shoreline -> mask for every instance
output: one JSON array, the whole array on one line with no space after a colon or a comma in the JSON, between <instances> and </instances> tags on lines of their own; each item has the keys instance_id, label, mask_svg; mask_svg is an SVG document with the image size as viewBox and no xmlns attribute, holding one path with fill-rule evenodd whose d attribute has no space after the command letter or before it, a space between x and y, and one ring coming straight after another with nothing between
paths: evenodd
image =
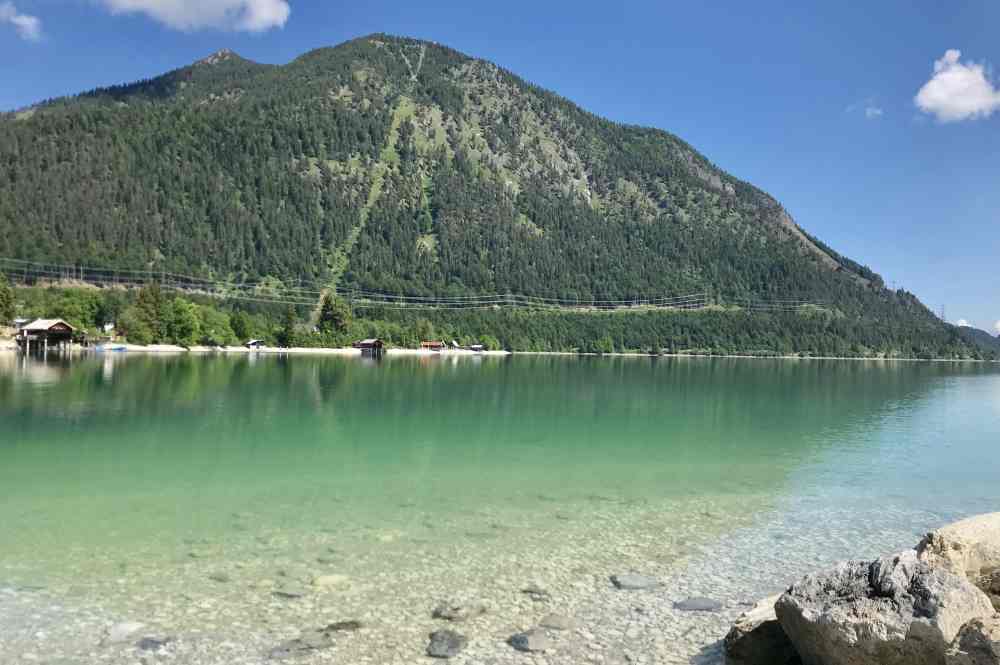
<instances>
[{"instance_id":1,"label":"shoreline","mask_svg":"<svg viewBox=\"0 0 1000 665\"><path fill-rule=\"evenodd\" d=\"M438 351L425 349L397 348L386 348L383 355L405 357L467 357L486 356L490 357L525 356L564 356L583 357L711 359L716 358L732 359L813 361L826 360L876 362L947 363L965 363L1000 364L1000 360L961 358L866 357L738 354L655 353L643 352L617 352L605 353L558 351L522 351L494 350L475 351L464 349L446 349ZM184 347L175 345L161 344L147 346L122 343L112 349L104 350L74 346L69 351L75 354L99 353L168 354L229 355L328 355L362 357L362 350L351 347L266 347L252 350L242 346L213 347L201 346ZM18 353L18 346L11 340L0 340L0 352Z\"/></svg>"}]
</instances>

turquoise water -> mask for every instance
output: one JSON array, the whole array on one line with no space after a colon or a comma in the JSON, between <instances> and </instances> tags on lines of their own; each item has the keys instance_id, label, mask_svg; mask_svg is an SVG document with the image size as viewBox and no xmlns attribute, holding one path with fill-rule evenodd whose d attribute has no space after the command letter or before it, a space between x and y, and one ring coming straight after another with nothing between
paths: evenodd
<instances>
[{"instance_id":1,"label":"turquoise water","mask_svg":"<svg viewBox=\"0 0 1000 665\"><path fill-rule=\"evenodd\" d=\"M0 583L32 584L125 611L151 599L190 598L212 571L229 570L239 582L223 602L233 623L251 626L256 619L242 613L246 589L271 588L289 568L302 580L331 572L350 580L343 608L382 602L388 616L405 616L444 575L488 591L517 570L531 567L534 577L558 589L572 570L679 565L737 530L778 518L794 540L798 519L804 534L828 510L833 537L844 543L904 523L906 533L1000 506L1000 366L975 364L649 358L389 358L379 362L339 357L93 356L43 363L0 355ZM179 626L184 620L164 609L162 620Z\"/></svg>"}]
</instances>

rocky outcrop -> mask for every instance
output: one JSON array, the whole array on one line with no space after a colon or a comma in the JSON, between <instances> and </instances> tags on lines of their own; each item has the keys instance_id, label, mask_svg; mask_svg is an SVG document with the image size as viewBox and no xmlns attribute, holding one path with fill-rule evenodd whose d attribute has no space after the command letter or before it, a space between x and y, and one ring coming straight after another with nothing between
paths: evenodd
<instances>
[{"instance_id":1,"label":"rocky outcrop","mask_svg":"<svg viewBox=\"0 0 1000 665\"><path fill-rule=\"evenodd\" d=\"M739 616L724 641L727 663L731 665L800 665L801 660L777 619L775 611L775 604L781 595L776 595L758 602L750 609Z\"/></svg>"},{"instance_id":2,"label":"rocky outcrop","mask_svg":"<svg viewBox=\"0 0 1000 665\"><path fill-rule=\"evenodd\" d=\"M941 665L949 648L963 626L973 619L993 615L992 606L985 594L965 579L919 560L915 551L911 550L891 557L884 557L871 562L855 561L841 563L829 571L807 576L781 596L775 606L777 619L805 665Z\"/></svg>"},{"instance_id":3,"label":"rocky outcrop","mask_svg":"<svg viewBox=\"0 0 1000 665\"><path fill-rule=\"evenodd\" d=\"M946 655L946 665L1000 665L1000 615L985 619L976 619L968 623L963 629Z\"/></svg>"},{"instance_id":4,"label":"rocky outcrop","mask_svg":"<svg viewBox=\"0 0 1000 665\"><path fill-rule=\"evenodd\" d=\"M931 566L964 576L989 595L995 608L1000 610L1000 513L990 513L959 521L928 534L917 547L919 558Z\"/></svg>"}]
</instances>

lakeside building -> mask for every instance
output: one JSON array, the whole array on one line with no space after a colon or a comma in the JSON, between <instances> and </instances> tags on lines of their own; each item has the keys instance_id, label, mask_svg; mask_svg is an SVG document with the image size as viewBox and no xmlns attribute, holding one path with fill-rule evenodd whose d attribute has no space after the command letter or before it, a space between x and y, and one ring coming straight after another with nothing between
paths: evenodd
<instances>
[{"instance_id":1,"label":"lakeside building","mask_svg":"<svg viewBox=\"0 0 1000 665\"><path fill-rule=\"evenodd\" d=\"M421 341L421 349L428 350L437 351L441 351L447 347L446 343L442 341Z\"/></svg>"},{"instance_id":2,"label":"lakeside building","mask_svg":"<svg viewBox=\"0 0 1000 665\"><path fill-rule=\"evenodd\" d=\"M384 342L378 338L369 338L354 343L353 347L361 350L362 355L379 356L384 352Z\"/></svg>"},{"instance_id":3,"label":"lakeside building","mask_svg":"<svg viewBox=\"0 0 1000 665\"><path fill-rule=\"evenodd\" d=\"M25 353L30 353L32 346L44 353L48 351L50 347L63 349L71 343L77 330L63 319L37 319L29 323L24 324L19 330L17 336L17 343Z\"/></svg>"}]
</instances>

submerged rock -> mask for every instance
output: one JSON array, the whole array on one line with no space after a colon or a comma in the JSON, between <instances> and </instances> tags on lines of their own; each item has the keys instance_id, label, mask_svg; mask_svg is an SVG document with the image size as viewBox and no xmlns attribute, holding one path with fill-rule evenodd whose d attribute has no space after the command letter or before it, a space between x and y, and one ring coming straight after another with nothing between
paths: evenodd
<instances>
[{"instance_id":1,"label":"submerged rock","mask_svg":"<svg viewBox=\"0 0 1000 665\"><path fill-rule=\"evenodd\" d=\"M280 659L307 654L315 651L328 649L334 647L334 642L329 632L321 629L307 631L299 637L282 643L268 652L267 657L271 659Z\"/></svg>"},{"instance_id":2,"label":"submerged rock","mask_svg":"<svg viewBox=\"0 0 1000 665\"><path fill-rule=\"evenodd\" d=\"M139 622L120 622L109 627L106 632L102 642L106 644L111 644L118 643L130 640L134 635L147 626L143 623Z\"/></svg>"},{"instance_id":3,"label":"submerged rock","mask_svg":"<svg viewBox=\"0 0 1000 665\"><path fill-rule=\"evenodd\" d=\"M209 575L209 579L216 582L221 583L228 583L232 581L230 576L227 572L217 571L219 572L214 572Z\"/></svg>"},{"instance_id":4,"label":"submerged rock","mask_svg":"<svg viewBox=\"0 0 1000 665\"><path fill-rule=\"evenodd\" d=\"M320 575L313 578L312 583L315 586L321 588L325 588L348 585L350 583L350 579L347 575L339 574L331 574L327 575Z\"/></svg>"},{"instance_id":5,"label":"submerged rock","mask_svg":"<svg viewBox=\"0 0 1000 665\"><path fill-rule=\"evenodd\" d=\"M721 602L709 598L701 597L693 597L674 603L674 609L687 612L715 612L719 611L724 607Z\"/></svg>"},{"instance_id":6,"label":"submerged rock","mask_svg":"<svg viewBox=\"0 0 1000 665\"><path fill-rule=\"evenodd\" d=\"M530 584L521 590L521 593L529 596L534 602L545 602L550 600L551 596L549 592L535 584Z\"/></svg>"},{"instance_id":7,"label":"submerged rock","mask_svg":"<svg viewBox=\"0 0 1000 665\"><path fill-rule=\"evenodd\" d=\"M539 652L543 652L551 648L551 639L544 631L537 629L530 630L516 634L509 638L508 643L516 650L530 653Z\"/></svg>"},{"instance_id":8,"label":"submerged rock","mask_svg":"<svg viewBox=\"0 0 1000 665\"><path fill-rule=\"evenodd\" d=\"M575 620L562 614L554 613L550 613L543 618L539 623L540 627L548 629L563 631L572 630L576 625Z\"/></svg>"},{"instance_id":9,"label":"submerged rock","mask_svg":"<svg viewBox=\"0 0 1000 665\"><path fill-rule=\"evenodd\" d=\"M932 567L943 569L966 578L990 596L995 608L1000 610L1000 513L990 513L969 518L944 527L925 536L917 547L918 557Z\"/></svg>"},{"instance_id":10,"label":"submerged rock","mask_svg":"<svg viewBox=\"0 0 1000 665\"><path fill-rule=\"evenodd\" d=\"M172 638L168 637L145 637L136 642L136 647L144 651L158 651L172 641Z\"/></svg>"},{"instance_id":11,"label":"submerged rock","mask_svg":"<svg viewBox=\"0 0 1000 665\"><path fill-rule=\"evenodd\" d=\"M776 615L783 629L806 665L940 665L949 647L961 628L972 619L992 615L993 610L988 598L967 580L944 570L934 569L918 559L915 551L911 550L891 557L883 557L872 562L856 561L842 563L828 571L807 576L790 588L776 603Z\"/></svg>"},{"instance_id":12,"label":"submerged rock","mask_svg":"<svg viewBox=\"0 0 1000 665\"><path fill-rule=\"evenodd\" d=\"M623 590L640 590L656 588L661 586L661 582L655 578L637 573L624 573L626 574L612 575L610 579L613 585L617 588Z\"/></svg>"},{"instance_id":13,"label":"submerged rock","mask_svg":"<svg viewBox=\"0 0 1000 665\"><path fill-rule=\"evenodd\" d=\"M364 626L360 621L354 620L347 620L332 623L325 627L323 630L327 632L353 632L360 629Z\"/></svg>"},{"instance_id":14,"label":"submerged rock","mask_svg":"<svg viewBox=\"0 0 1000 665\"><path fill-rule=\"evenodd\" d=\"M468 642L466 637L452 630L437 630L429 635L430 642L427 648L427 655L436 658L451 658L457 655L465 648Z\"/></svg>"},{"instance_id":15,"label":"submerged rock","mask_svg":"<svg viewBox=\"0 0 1000 665\"><path fill-rule=\"evenodd\" d=\"M436 619L441 619L453 622L462 622L482 615L486 613L487 609L486 605L480 602L461 602L447 601L439 604L432 612L432 617Z\"/></svg>"},{"instance_id":16,"label":"submerged rock","mask_svg":"<svg viewBox=\"0 0 1000 665\"><path fill-rule=\"evenodd\" d=\"M290 599L297 599L307 595L308 591L302 586L291 582L281 583L281 585L273 591L273 595L281 598Z\"/></svg>"},{"instance_id":17,"label":"submerged rock","mask_svg":"<svg viewBox=\"0 0 1000 665\"><path fill-rule=\"evenodd\" d=\"M946 665L1000 665L1000 616L995 616L987 619L975 619L965 625L946 655Z\"/></svg>"},{"instance_id":18,"label":"submerged rock","mask_svg":"<svg viewBox=\"0 0 1000 665\"><path fill-rule=\"evenodd\" d=\"M759 602L739 616L724 640L724 646L728 662L734 665L800 665L801 660L777 619L774 606L781 595L775 595Z\"/></svg>"}]
</instances>

